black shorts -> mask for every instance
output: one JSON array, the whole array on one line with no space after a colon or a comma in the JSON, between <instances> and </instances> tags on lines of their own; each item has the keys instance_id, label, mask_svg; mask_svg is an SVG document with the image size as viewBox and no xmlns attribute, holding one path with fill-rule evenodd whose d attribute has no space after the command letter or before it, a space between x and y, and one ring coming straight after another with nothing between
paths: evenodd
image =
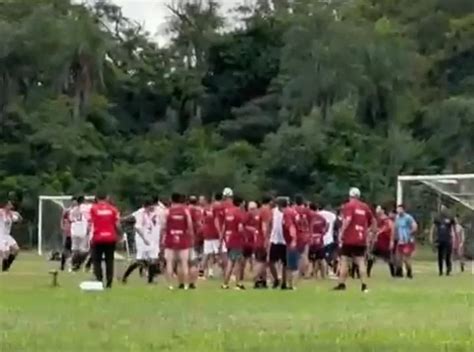
<instances>
[{"instance_id":1,"label":"black shorts","mask_svg":"<svg viewBox=\"0 0 474 352\"><path fill-rule=\"evenodd\" d=\"M64 241L63 248L65 251L71 251L72 249L72 240L70 236L66 236L68 237L65 237Z\"/></svg>"},{"instance_id":2,"label":"black shorts","mask_svg":"<svg viewBox=\"0 0 474 352\"><path fill-rule=\"evenodd\" d=\"M247 259L251 258L253 254L253 248L251 247L246 247L248 246L244 247L242 253L244 258Z\"/></svg>"},{"instance_id":3,"label":"black shorts","mask_svg":"<svg viewBox=\"0 0 474 352\"><path fill-rule=\"evenodd\" d=\"M284 244L275 244L271 243L270 248L269 259L271 263L275 263L279 261L283 263L282 264L286 266L287 264L287 256L286 245Z\"/></svg>"},{"instance_id":4,"label":"black shorts","mask_svg":"<svg viewBox=\"0 0 474 352\"><path fill-rule=\"evenodd\" d=\"M372 255L376 257L381 258L388 261L391 257L391 252L390 250L386 251L378 249L374 249L372 252Z\"/></svg>"},{"instance_id":5,"label":"black shorts","mask_svg":"<svg viewBox=\"0 0 474 352\"><path fill-rule=\"evenodd\" d=\"M366 253L367 247L365 246L344 245L343 245L341 249L341 256L350 257L352 258L357 257L364 257Z\"/></svg>"},{"instance_id":6,"label":"black shorts","mask_svg":"<svg viewBox=\"0 0 474 352\"><path fill-rule=\"evenodd\" d=\"M326 255L325 254L325 248L315 247L310 246L309 249L309 260L312 261L322 260L325 259Z\"/></svg>"},{"instance_id":7,"label":"black shorts","mask_svg":"<svg viewBox=\"0 0 474 352\"><path fill-rule=\"evenodd\" d=\"M258 262L265 263L267 260L267 252L266 248L257 248L254 250L255 260Z\"/></svg>"},{"instance_id":8,"label":"black shorts","mask_svg":"<svg viewBox=\"0 0 474 352\"><path fill-rule=\"evenodd\" d=\"M328 260L332 260L337 253L337 243L333 242L334 243L329 244L324 247L325 256Z\"/></svg>"}]
</instances>

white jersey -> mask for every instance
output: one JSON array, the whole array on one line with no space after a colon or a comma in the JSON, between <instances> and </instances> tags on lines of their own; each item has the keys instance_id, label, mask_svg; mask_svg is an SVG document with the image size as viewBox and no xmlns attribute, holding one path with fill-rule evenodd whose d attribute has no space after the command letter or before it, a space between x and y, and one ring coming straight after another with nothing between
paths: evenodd
<instances>
[{"instance_id":1,"label":"white jersey","mask_svg":"<svg viewBox=\"0 0 474 352\"><path fill-rule=\"evenodd\" d=\"M274 208L276 209L273 209L272 220L272 226L270 238L270 243L275 244L286 244L286 243L283 232L283 214L278 208Z\"/></svg>"},{"instance_id":2,"label":"white jersey","mask_svg":"<svg viewBox=\"0 0 474 352\"><path fill-rule=\"evenodd\" d=\"M155 242L159 241L160 237L160 223L158 219L157 215L155 211L151 212L146 212L144 208L141 208L132 214L135 220L135 229L140 230L140 231L148 242ZM137 232L135 238L137 243L143 241L140 235Z\"/></svg>"},{"instance_id":3,"label":"white jersey","mask_svg":"<svg viewBox=\"0 0 474 352\"><path fill-rule=\"evenodd\" d=\"M329 211L325 210L322 210L318 212L326 221L328 225L328 229L324 236L323 235L323 240L324 246L331 245L334 241L334 228L337 217L335 214Z\"/></svg>"},{"instance_id":4,"label":"white jersey","mask_svg":"<svg viewBox=\"0 0 474 352\"><path fill-rule=\"evenodd\" d=\"M74 206L69 209L69 219L71 226L71 237L86 237L88 225L90 220L90 212L92 205L90 204L82 204L80 205Z\"/></svg>"},{"instance_id":5,"label":"white jersey","mask_svg":"<svg viewBox=\"0 0 474 352\"><path fill-rule=\"evenodd\" d=\"M11 235L11 232L12 224L20 219L20 217L18 213L13 211L9 211L5 209L0 209L0 237L9 236Z\"/></svg>"}]
</instances>

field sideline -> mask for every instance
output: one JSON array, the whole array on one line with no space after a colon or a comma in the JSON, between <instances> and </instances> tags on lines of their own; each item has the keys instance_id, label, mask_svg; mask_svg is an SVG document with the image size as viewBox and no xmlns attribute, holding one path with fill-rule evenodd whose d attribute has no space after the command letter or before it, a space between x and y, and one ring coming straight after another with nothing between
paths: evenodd
<instances>
[{"instance_id":1,"label":"field sideline","mask_svg":"<svg viewBox=\"0 0 474 352\"><path fill-rule=\"evenodd\" d=\"M316 282L312 280L301 282L298 291L293 292L248 290L244 292L219 290L219 281L200 281L198 291L168 292L163 283L150 287L135 276L126 287L117 283L112 291L93 294L79 292L78 285L80 281L89 278L87 274L60 274L60 288L51 288L48 271L59 263L51 263L32 255L23 254L15 264L10 274L0 274L0 352L60 351L269 351L474 351L474 276L469 272L442 279L437 276L435 262L417 262L414 281L389 279L385 265L377 263L374 277L369 284L371 292L365 295L359 292L359 282L349 282L349 291L341 293L329 292L334 281ZM118 267L118 273L124 269L122 262Z\"/></svg>"}]
</instances>

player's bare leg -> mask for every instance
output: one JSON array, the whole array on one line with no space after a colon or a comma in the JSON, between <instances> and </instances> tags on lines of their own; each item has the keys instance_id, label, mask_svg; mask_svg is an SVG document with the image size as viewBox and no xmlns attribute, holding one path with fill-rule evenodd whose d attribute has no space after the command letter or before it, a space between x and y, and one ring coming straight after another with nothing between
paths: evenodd
<instances>
[{"instance_id":1,"label":"player's bare leg","mask_svg":"<svg viewBox=\"0 0 474 352\"><path fill-rule=\"evenodd\" d=\"M169 289L174 289L173 282L175 262L175 253L173 250L167 249L165 250L166 270L166 279L168 283L169 287Z\"/></svg>"},{"instance_id":2,"label":"player's bare leg","mask_svg":"<svg viewBox=\"0 0 474 352\"><path fill-rule=\"evenodd\" d=\"M359 270L359 276L361 283L361 288L362 292L368 292L366 280L366 270L365 257L356 257L354 260L354 261L357 266Z\"/></svg>"},{"instance_id":3,"label":"player's bare leg","mask_svg":"<svg viewBox=\"0 0 474 352\"><path fill-rule=\"evenodd\" d=\"M412 267L411 262L411 257L408 255L403 255L402 260L403 264L405 265L407 276L407 278L412 279L413 277Z\"/></svg>"},{"instance_id":4,"label":"player's bare leg","mask_svg":"<svg viewBox=\"0 0 474 352\"><path fill-rule=\"evenodd\" d=\"M345 290L346 288L345 282L346 282L348 274L349 266L349 258L346 256L341 256L339 261L338 270L339 283L338 286L336 286L334 290Z\"/></svg>"},{"instance_id":5,"label":"player's bare leg","mask_svg":"<svg viewBox=\"0 0 474 352\"><path fill-rule=\"evenodd\" d=\"M229 260L228 259L226 268L224 272L224 281L222 287L223 289L227 289L229 288L229 284L232 273L236 265L236 262L232 260Z\"/></svg>"},{"instance_id":6,"label":"player's bare leg","mask_svg":"<svg viewBox=\"0 0 474 352\"><path fill-rule=\"evenodd\" d=\"M325 279L327 270L326 265L326 264L325 260L318 260L317 263L317 269L318 267L320 272L321 278L321 279Z\"/></svg>"},{"instance_id":7,"label":"player's bare leg","mask_svg":"<svg viewBox=\"0 0 474 352\"><path fill-rule=\"evenodd\" d=\"M179 288L182 289L187 289L187 285L189 284L189 249L185 249L187 250L182 250L178 251L178 254L179 266L181 270L178 272Z\"/></svg>"}]
</instances>

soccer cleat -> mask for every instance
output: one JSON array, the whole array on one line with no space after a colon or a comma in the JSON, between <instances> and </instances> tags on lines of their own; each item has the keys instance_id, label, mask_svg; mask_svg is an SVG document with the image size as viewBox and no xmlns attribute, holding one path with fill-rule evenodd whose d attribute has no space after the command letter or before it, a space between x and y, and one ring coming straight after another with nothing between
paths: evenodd
<instances>
[{"instance_id":1,"label":"soccer cleat","mask_svg":"<svg viewBox=\"0 0 474 352\"><path fill-rule=\"evenodd\" d=\"M288 288L286 284L282 284L281 286L281 290L287 290Z\"/></svg>"},{"instance_id":2,"label":"soccer cleat","mask_svg":"<svg viewBox=\"0 0 474 352\"><path fill-rule=\"evenodd\" d=\"M275 280L273 283L273 284L272 288L275 289L276 289L280 286L280 282L279 280Z\"/></svg>"},{"instance_id":3,"label":"soccer cleat","mask_svg":"<svg viewBox=\"0 0 474 352\"><path fill-rule=\"evenodd\" d=\"M185 284L179 284L178 289L182 290L186 290L187 288Z\"/></svg>"},{"instance_id":4,"label":"soccer cleat","mask_svg":"<svg viewBox=\"0 0 474 352\"><path fill-rule=\"evenodd\" d=\"M335 288L334 286L333 291L345 291L346 289L346 285L342 283L338 284Z\"/></svg>"},{"instance_id":5,"label":"soccer cleat","mask_svg":"<svg viewBox=\"0 0 474 352\"><path fill-rule=\"evenodd\" d=\"M238 290L244 290L246 289L244 285L242 284L237 284L235 289Z\"/></svg>"},{"instance_id":6,"label":"soccer cleat","mask_svg":"<svg viewBox=\"0 0 474 352\"><path fill-rule=\"evenodd\" d=\"M369 292L368 288L366 284L362 284L361 286L361 290L363 293L367 293Z\"/></svg>"},{"instance_id":7,"label":"soccer cleat","mask_svg":"<svg viewBox=\"0 0 474 352\"><path fill-rule=\"evenodd\" d=\"M194 283L190 283L192 284L189 284L189 289L191 290L195 290L196 289L196 285Z\"/></svg>"},{"instance_id":8,"label":"soccer cleat","mask_svg":"<svg viewBox=\"0 0 474 352\"><path fill-rule=\"evenodd\" d=\"M223 284L222 286L221 284L221 289L229 290L227 289L229 289L229 285Z\"/></svg>"}]
</instances>

